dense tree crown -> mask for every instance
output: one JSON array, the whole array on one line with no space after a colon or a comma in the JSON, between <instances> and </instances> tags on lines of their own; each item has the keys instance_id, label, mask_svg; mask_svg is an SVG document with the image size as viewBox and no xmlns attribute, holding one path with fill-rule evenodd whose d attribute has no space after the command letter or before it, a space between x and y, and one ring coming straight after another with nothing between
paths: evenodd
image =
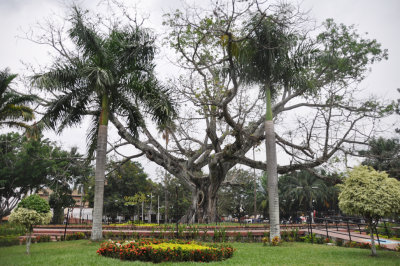
<instances>
[{"instance_id":1,"label":"dense tree crown","mask_svg":"<svg viewBox=\"0 0 400 266\"><path fill-rule=\"evenodd\" d=\"M399 213L400 211L400 182L393 178L389 178L387 173L374 170L373 168L366 166L359 166L348 172L348 176L342 185L339 185L340 189L339 200L339 206L342 211L348 214L362 216L366 218L376 220L382 217L386 217L392 214Z\"/></svg>"},{"instance_id":2,"label":"dense tree crown","mask_svg":"<svg viewBox=\"0 0 400 266\"><path fill-rule=\"evenodd\" d=\"M28 233L28 238L26 242L26 253L30 255L30 250L31 236L33 229L33 225L47 224L50 222L52 215L48 202L36 194L34 194L25 198L19 203L17 208L10 214L9 222L23 225Z\"/></svg>"},{"instance_id":3,"label":"dense tree crown","mask_svg":"<svg viewBox=\"0 0 400 266\"><path fill-rule=\"evenodd\" d=\"M371 252L374 257L376 254L376 250L374 242L374 229L376 232L376 226L380 218L400 213L400 182L393 178L389 178L387 173L374 170L372 167L366 166L359 166L348 172L348 176L342 185L339 185L340 189L339 200L339 206L342 211L347 214L361 216L365 218L370 230L371 246Z\"/></svg>"},{"instance_id":4,"label":"dense tree crown","mask_svg":"<svg viewBox=\"0 0 400 266\"><path fill-rule=\"evenodd\" d=\"M371 140L368 144L368 150L359 151L359 155L367 158L361 163L364 165L372 166L375 170L388 172L389 176L400 180L400 147L399 140L395 138L387 139L380 137Z\"/></svg>"},{"instance_id":5,"label":"dense tree crown","mask_svg":"<svg viewBox=\"0 0 400 266\"><path fill-rule=\"evenodd\" d=\"M68 152L63 150L47 139L35 138L28 138L17 133L0 134L0 185L2 188L0 191L1 200L0 217L7 216L10 212L27 193L36 191L43 187L51 188L54 192L63 189L69 191L71 183L80 182L79 180L88 174L90 168L79 159L80 155L75 152Z\"/></svg>"}]
</instances>

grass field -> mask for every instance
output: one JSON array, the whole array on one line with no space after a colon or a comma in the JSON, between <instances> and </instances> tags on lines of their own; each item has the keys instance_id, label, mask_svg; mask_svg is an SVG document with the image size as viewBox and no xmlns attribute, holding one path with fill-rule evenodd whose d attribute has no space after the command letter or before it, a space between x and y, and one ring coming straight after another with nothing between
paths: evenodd
<instances>
[{"instance_id":1,"label":"grass field","mask_svg":"<svg viewBox=\"0 0 400 266\"><path fill-rule=\"evenodd\" d=\"M378 251L378 257L369 257L370 251L363 249L334 247L336 246L314 245L303 243L284 243L282 246L276 247L263 246L259 243L232 243L237 250L232 258L225 261L206 264L194 263L163 263L157 265L191 265L195 264L200 265L240 265L244 266L251 265L400 265L400 252ZM32 244L31 249L31 256L24 255L25 246L17 246L0 248L0 265L40 265L42 266L53 265L142 265L152 263L132 262L120 261L116 259L106 258L97 255L95 251L99 248L99 243L93 243L87 240Z\"/></svg>"}]
</instances>

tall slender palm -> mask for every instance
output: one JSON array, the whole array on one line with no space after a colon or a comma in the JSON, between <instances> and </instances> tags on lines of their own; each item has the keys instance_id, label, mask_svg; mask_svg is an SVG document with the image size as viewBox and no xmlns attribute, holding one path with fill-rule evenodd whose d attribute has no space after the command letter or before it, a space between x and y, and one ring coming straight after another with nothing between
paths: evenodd
<instances>
[{"instance_id":1,"label":"tall slender palm","mask_svg":"<svg viewBox=\"0 0 400 266\"><path fill-rule=\"evenodd\" d=\"M34 119L34 114L33 110L29 107L27 105L35 101L35 97L30 95L20 95L11 90L10 87L12 81L18 76L14 74L10 74L8 69L3 69L5 70L0 70L0 127L4 126L22 128L26 128L30 127L24 122Z\"/></svg>"},{"instance_id":2,"label":"tall slender palm","mask_svg":"<svg viewBox=\"0 0 400 266\"><path fill-rule=\"evenodd\" d=\"M288 88L295 89L304 84L304 79L300 70L307 64L303 57L306 50L312 49L312 46L303 41L299 42L300 35L295 32L289 32L289 25L286 25L284 21L280 21L278 17L255 15L245 27L245 31L252 30L247 34L247 39L241 47L240 59L241 69L241 75L245 82L249 84L258 84L265 96L266 107L265 128L265 143L266 147L268 188L270 225L270 238L280 237L279 200L276 146L275 140L274 117L272 110L272 104L273 100L277 95L277 91L282 88Z\"/></svg>"},{"instance_id":3,"label":"tall slender palm","mask_svg":"<svg viewBox=\"0 0 400 266\"><path fill-rule=\"evenodd\" d=\"M58 132L62 131L65 127L79 124L85 115L92 115L91 127L87 137L89 142L88 149L89 157L96 149L95 191L92 234L91 239L96 240L102 239L102 220L106 156L108 123L110 115L119 115L125 117L127 126L133 135L137 136L139 127L143 125L145 118L144 114L148 114L153 120L160 124L165 123L174 112L167 90L161 87L156 80L153 73L154 67L153 61L155 49L154 44L154 39L149 32L136 25L122 26L118 23L114 23L107 34L96 29L97 25L88 19L85 12L73 6L73 14L70 19L69 37L76 47L75 53L58 59L48 72L37 75L33 77L34 84L41 88L58 93L48 106L44 120L49 127L55 129L58 125Z\"/></svg>"},{"instance_id":4,"label":"tall slender palm","mask_svg":"<svg viewBox=\"0 0 400 266\"><path fill-rule=\"evenodd\" d=\"M279 212L279 200L276 150L274 126L272 108L272 100L274 96L276 88L276 83L280 83L283 72L283 62L287 55L287 46L289 46L289 39L285 32L283 27L275 23L269 17L262 19L256 15L251 21L247 28L253 29L246 43L243 47L242 58L243 65L242 76L247 83L255 83L261 85L262 91L265 95L266 106L265 129L265 140L267 161L268 193L269 201L270 235L271 239L275 237L280 237Z\"/></svg>"}]
</instances>

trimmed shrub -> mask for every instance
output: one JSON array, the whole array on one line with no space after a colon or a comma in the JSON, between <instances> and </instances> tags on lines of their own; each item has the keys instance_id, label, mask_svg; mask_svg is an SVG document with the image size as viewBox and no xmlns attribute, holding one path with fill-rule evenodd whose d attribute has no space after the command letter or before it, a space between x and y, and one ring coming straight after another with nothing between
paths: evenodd
<instances>
[{"instance_id":1,"label":"trimmed shrub","mask_svg":"<svg viewBox=\"0 0 400 266\"><path fill-rule=\"evenodd\" d=\"M72 234L68 234L66 235L66 239L67 241L71 240L74 240L85 239L85 234L82 232L76 232Z\"/></svg>"},{"instance_id":2,"label":"trimmed shrub","mask_svg":"<svg viewBox=\"0 0 400 266\"><path fill-rule=\"evenodd\" d=\"M343 246L343 240L339 238L338 238L335 240L336 246Z\"/></svg>"},{"instance_id":3,"label":"trimmed shrub","mask_svg":"<svg viewBox=\"0 0 400 266\"><path fill-rule=\"evenodd\" d=\"M50 235L38 235L40 236L36 236L36 243L45 242L50 242L51 240L51 239Z\"/></svg>"},{"instance_id":4,"label":"trimmed shrub","mask_svg":"<svg viewBox=\"0 0 400 266\"><path fill-rule=\"evenodd\" d=\"M211 245L207 245L197 242L192 242L180 240L172 240L168 241L164 240L156 240L144 239L138 242L132 241L119 242L109 241L103 242L97 252L100 255L108 257L117 258L124 260L134 260L157 262L155 263L166 261L190 261L203 262L220 261L232 257L234 250L230 245L219 245L215 244Z\"/></svg>"}]
</instances>

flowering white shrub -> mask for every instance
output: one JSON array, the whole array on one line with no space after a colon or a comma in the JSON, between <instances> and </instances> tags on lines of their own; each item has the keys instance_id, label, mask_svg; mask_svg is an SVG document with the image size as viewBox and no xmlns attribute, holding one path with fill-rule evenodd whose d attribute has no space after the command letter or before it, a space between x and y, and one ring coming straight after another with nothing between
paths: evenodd
<instances>
[{"instance_id":1,"label":"flowering white shrub","mask_svg":"<svg viewBox=\"0 0 400 266\"><path fill-rule=\"evenodd\" d=\"M27 230L30 231L30 230L33 225L48 224L51 220L52 216L52 212L42 213L38 213L37 211L20 207L12 212L9 218L10 222L24 225Z\"/></svg>"}]
</instances>

